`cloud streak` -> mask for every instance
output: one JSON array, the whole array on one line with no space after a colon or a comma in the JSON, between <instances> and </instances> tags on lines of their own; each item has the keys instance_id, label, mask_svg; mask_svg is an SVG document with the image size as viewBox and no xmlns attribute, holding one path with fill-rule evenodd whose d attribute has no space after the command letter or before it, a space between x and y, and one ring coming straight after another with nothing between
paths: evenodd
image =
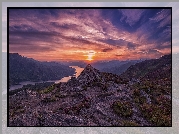
<instances>
[{"instance_id":1,"label":"cloud streak","mask_svg":"<svg viewBox=\"0 0 179 134\"><path fill-rule=\"evenodd\" d=\"M96 60L105 60L114 59L125 60L125 58L129 59L150 58L156 58L171 52L171 13L170 9L158 9L154 10L148 9L108 9L110 10L102 9L29 9L31 10L23 9L19 10L15 9L11 9L9 13L9 43L10 52L16 52L33 58L42 57L37 60L45 60L46 58L43 59L42 56L36 56L45 52L47 57L52 54L48 60L85 60L84 54L86 56L91 49L96 52L95 56ZM144 55L141 53L148 53L148 55ZM126 57L123 55L129 55Z\"/></svg>"}]
</instances>

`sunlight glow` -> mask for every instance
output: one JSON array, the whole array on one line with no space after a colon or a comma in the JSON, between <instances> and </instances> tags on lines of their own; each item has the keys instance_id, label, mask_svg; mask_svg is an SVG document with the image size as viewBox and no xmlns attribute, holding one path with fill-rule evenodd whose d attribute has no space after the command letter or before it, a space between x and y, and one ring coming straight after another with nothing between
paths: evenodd
<instances>
[{"instance_id":1,"label":"sunlight glow","mask_svg":"<svg viewBox=\"0 0 179 134\"><path fill-rule=\"evenodd\" d=\"M88 50L87 59L89 61L95 60L92 58L95 56L96 52L94 50L90 50L89 52Z\"/></svg>"}]
</instances>

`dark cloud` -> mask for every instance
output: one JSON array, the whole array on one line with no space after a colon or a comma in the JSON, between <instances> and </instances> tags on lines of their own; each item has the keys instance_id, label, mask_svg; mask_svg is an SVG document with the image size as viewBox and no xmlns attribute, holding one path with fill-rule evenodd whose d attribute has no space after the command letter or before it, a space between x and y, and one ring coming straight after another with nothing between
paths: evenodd
<instances>
[{"instance_id":1,"label":"dark cloud","mask_svg":"<svg viewBox=\"0 0 179 134\"><path fill-rule=\"evenodd\" d=\"M101 42L115 46L121 46L126 45L127 41L126 41L122 39L117 40L111 39L106 39L104 40L100 40Z\"/></svg>"},{"instance_id":2,"label":"dark cloud","mask_svg":"<svg viewBox=\"0 0 179 134\"><path fill-rule=\"evenodd\" d=\"M109 52L113 50L112 48L106 48L101 50L103 51L101 52Z\"/></svg>"},{"instance_id":3,"label":"dark cloud","mask_svg":"<svg viewBox=\"0 0 179 134\"><path fill-rule=\"evenodd\" d=\"M20 52L21 54L21 52L25 53L29 52L27 53L33 52L31 53L36 52L46 52L55 51L55 48L49 46L45 46L33 45L21 45L15 44L17 45L10 46L10 49L12 49L12 52Z\"/></svg>"},{"instance_id":4,"label":"dark cloud","mask_svg":"<svg viewBox=\"0 0 179 134\"><path fill-rule=\"evenodd\" d=\"M37 47L40 42L47 43L53 43L51 44L55 43L55 44L59 42L55 42L54 38L58 36L57 33L46 32L34 31L12 31L11 33L10 31L9 37L9 41L10 45L15 45L17 44L26 45L24 44L28 45L32 45L36 44Z\"/></svg>"},{"instance_id":5,"label":"dark cloud","mask_svg":"<svg viewBox=\"0 0 179 134\"><path fill-rule=\"evenodd\" d=\"M116 54L115 56L120 57L125 55Z\"/></svg>"},{"instance_id":6,"label":"dark cloud","mask_svg":"<svg viewBox=\"0 0 179 134\"><path fill-rule=\"evenodd\" d=\"M147 53L160 53L156 50L151 49L147 51L149 52Z\"/></svg>"},{"instance_id":7,"label":"dark cloud","mask_svg":"<svg viewBox=\"0 0 179 134\"><path fill-rule=\"evenodd\" d=\"M129 42L127 45L127 48L130 50L134 50L137 45L133 43Z\"/></svg>"}]
</instances>

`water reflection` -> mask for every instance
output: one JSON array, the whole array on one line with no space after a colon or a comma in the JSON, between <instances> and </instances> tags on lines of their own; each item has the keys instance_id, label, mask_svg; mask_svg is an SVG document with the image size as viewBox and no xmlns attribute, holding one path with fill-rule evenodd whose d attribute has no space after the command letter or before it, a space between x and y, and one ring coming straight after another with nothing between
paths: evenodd
<instances>
[{"instance_id":1,"label":"water reflection","mask_svg":"<svg viewBox=\"0 0 179 134\"><path fill-rule=\"evenodd\" d=\"M11 86L9 90L14 90L20 88L22 88L24 84L25 85L30 84L35 85L35 83L49 82L53 82L57 83L62 82L67 82L72 76L67 76L69 77L63 77L62 79L58 80L48 81L34 82L28 81L20 82L20 85L15 85ZM83 68L76 66L69 66L76 69L75 74L74 73L73 78L74 76L77 77L78 77L83 70L85 68Z\"/></svg>"},{"instance_id":2,"label":"water reflection","mask_svg":"<svg viewBox=\"0 0 179 134\"><path fill-rule=\"evenodd\" d=\"M80 73L85 69L77 66L69 66L76 69L75 74L74 73L73 77L77 77L81 74ZM72 76L67 76L69 77L65 77L60 80L54 81L56 83L62 82L66 82L71 79Z\"/></svg>"}]
</instances>

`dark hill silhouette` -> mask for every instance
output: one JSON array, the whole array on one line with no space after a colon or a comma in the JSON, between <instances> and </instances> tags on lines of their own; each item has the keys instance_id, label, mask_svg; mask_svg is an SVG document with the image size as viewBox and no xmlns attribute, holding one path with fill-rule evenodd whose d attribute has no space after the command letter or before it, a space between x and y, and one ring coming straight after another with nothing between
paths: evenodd
<instances>
[{"instance_id":1,"label":"dark hill silhouette","mask_svg":"<svg viewBox=\"0 0 179 134\"><path fill-rule=\"evenodd\" d=\"M75 69L69 67L55 62L43 62L37 61L31 58L27 58L18 54L19 53L9 53L9 83L12 84L18 84L19 82L26 81L40 81L55 80L60 79L66 76L72 75L75 73Z\"/></svg>"},{"instance_id":2,"label":"dark hill silhouette","mask_svg":"<svg viewBox=\"0 0 179 134\"><path fill-rule=\"evenodd\" d=\"M142 79L150 79L148 80L158 79L171 78L171 54L169 55L165 55L158 59L144 60L146 61L141 62L131 66L123 73L120 75L124 78L133 79L131 78Z\"/></svg>"}]
</instances>

